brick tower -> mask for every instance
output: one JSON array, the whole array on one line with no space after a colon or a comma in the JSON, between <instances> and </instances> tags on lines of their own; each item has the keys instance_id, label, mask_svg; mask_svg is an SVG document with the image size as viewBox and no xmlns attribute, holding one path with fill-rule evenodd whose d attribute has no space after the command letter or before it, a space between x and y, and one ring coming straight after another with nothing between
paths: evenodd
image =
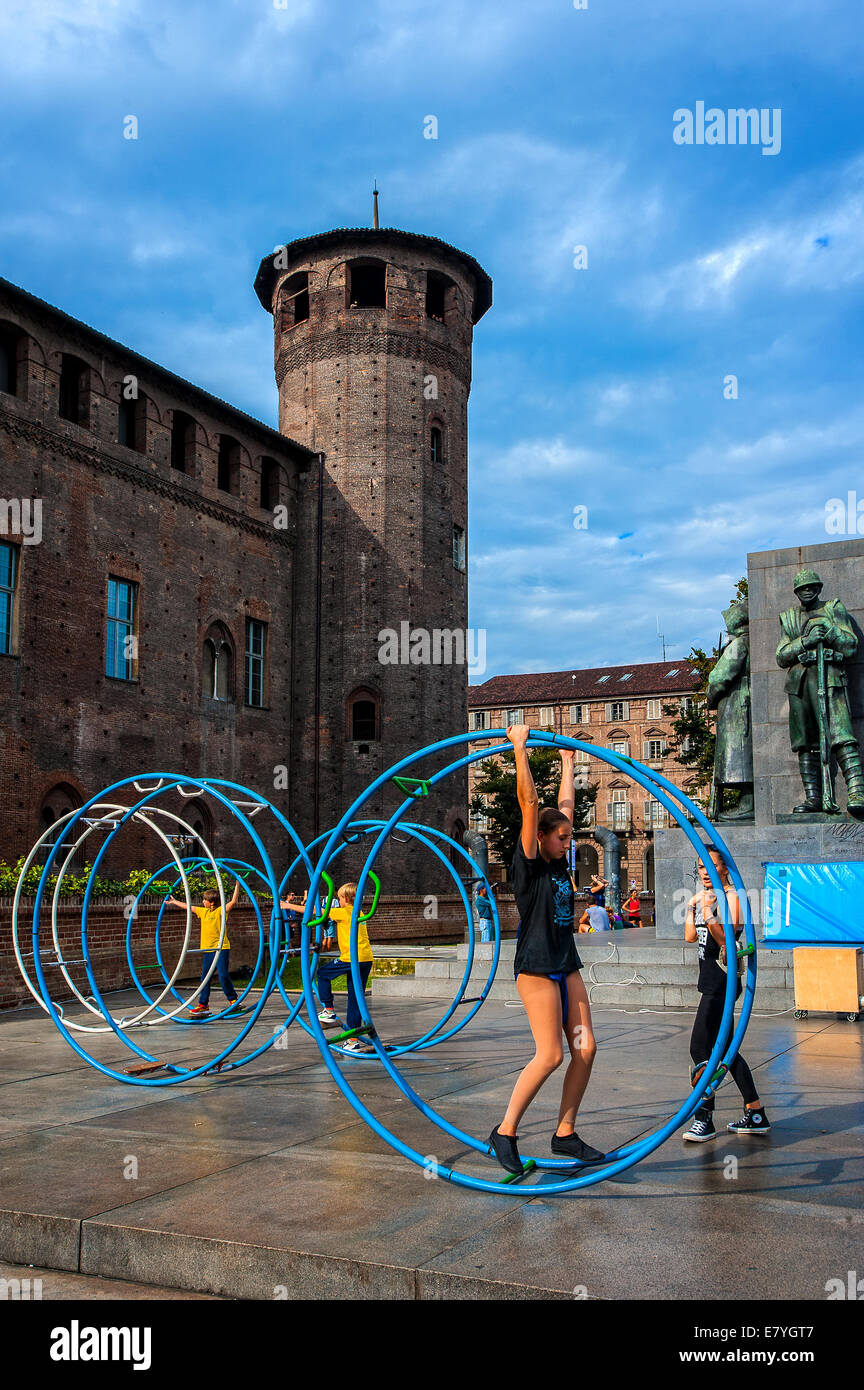
<instances>
[{"instance_id":1,"label":"brick tower","mask_svg":"<svg viewBox=\"0 0 864 1390\"><path fill-rule=\"evenodd\" d=\"M273 316L280 431L317 452L320 459L299 483L292 698L295 712L290 776L291 816L305 838L329 828L373 777L411 750L467 729L467 668L452 637L445 635L435 653L434 632L467 634L467 418L473 327L491 304L491 281L474 259L434 237L377 227L335 230L294 241L262 260L254 287L263 305ZM382 861L389 892L417 892L442 881L425 851L418 855L406 846ZM458 834L467 815L467 777L456 775L417 809L417 819ZM378 636L388 629L403 639L402 659L395 664L381 659L393 654ZM429 633L429 653L415 640L413 661L404 661L407 633ZM398 793L394 786L378 803L377 811L393 811Z\"/></svg>"}]
</instances>

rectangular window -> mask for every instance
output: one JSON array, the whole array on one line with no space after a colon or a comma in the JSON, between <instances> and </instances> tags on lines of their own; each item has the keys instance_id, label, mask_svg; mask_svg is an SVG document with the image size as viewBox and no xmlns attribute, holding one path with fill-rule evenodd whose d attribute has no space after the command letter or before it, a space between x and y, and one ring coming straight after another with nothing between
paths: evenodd
<instances>
[{"instance_id":1,"label":"rectangular window","mask_svg":"<svg viewBox=\"0 0 864 1390\"><path fill-rule=\"evenodd\" d=\"M652 830L665 827L667 823L667 812L665 807L661 803L653 799L644 803L644 819L646 829Z\"/></svg>"},{"instance_id":2,"label":"rectangular window","mask_svg":"<svg viewBox=\"0 0 864 1390\"><path fill-rule=\"evenodd\" d=\"M623 740L617 740L612 743L611 746L612 751L621 756L629 757L629 741Z\"/></svg>"},{"instance_id":3,"label":"rectangular window","mask_svg":"<svg viewBox=\"0 0 864 1390\"><path fill-rule=\"evenodd\" d=\"M645 741L644 748L644 757L647 762L660 761L665 756L666 750L666 743L665 739L652 739Z\"/></svg>"},{"instance_id":4,"label":"rectangular window","mask_svg":"<svg viewBox=\"0 0 864 1390\"><path fill-rule=\"evenodd\" d=\"M570 724L581 724L586 722L583 711L583 706L579 704L570 705L569 718Z\"/></svg>"},{"instance_id":5,"label":"rectangular window","mask_svg":"<svg viewBox=\"0 0 864 1390\"><path fill-rule=\"evenodd\" d=\"M680 703L680 708L682 713L689 713L693 707L693 701L692 697L686 696L681 698Z\"/></svg>"},{"instance_id":6,"label":"rectangular window","mask_svg":"<svg viewBox=\"0 0 864 1390\"><path fill-rule=\"evenodd\" d=\"M106 635L106 675L119 680L132 680L137 656L135 631L136 611L136 584L109 576Z\"/></svg>"},{"instance_id":7,"label":"rectangular window","mask_svg":"<svg viewBox=\"0 0 864 1390\"><path fill-rule=\"evenodd\" d=\"M17 577L17 547L3 541L0 545L0 654L8 654L12 653L14 607Z\"/></svg>"},{"instance_id":8,"label":"rectangular window","mask_svg":"<svg viewBox=\"0 0 864 1390\"><path fill-rule=\"evenodd\" d=\"M574 750L574 763L588 763L590 755L584 750Z\"/></svg>"},{"instance_id":9,"label":"rectangular window","mask_svg":"<svg viewBox=\"0 0 864 1390\"><path fill-rule=\"evenodd\" d=\"M520 707L519 709L512 709L505 711L505 727L523 723L523 711Z\"/></svg>"},{"instance_id":10,"label":"rectangular window","mask_svg":"<svg viewBox=\"0 0 864 1390\"><path fill-rule=\"evenodd\" d=\"M469 714L469 731L485 730L487 727L491 727L487 722L487 711L471 711Z\"/></svg>"},{"instance_id":11,"label":"rectangular window","mask_svg":"<svg viewBox=\"0 0 864 1390\"><path fill-rule=\"evenodd\" d=\"M662 700L653 698L647 700L646 719L659 719L662 715Z\"/></svg>"},{"instance_id":12,"label":"rectangular window","mask_svg":"<svg viewBox=\"0 0 864 1390\"><path fill-rule=\"evenodd\" d=\"M607 806L607 818L612 828L616 830L625 829L629 824L630 807L626 800L627 791L623 790L614 790L610 792L611 799Z\"/></svg>"},{"instance_id":13,"label":"rectangular window","mask_svg":"<svg viewBox=\"0 0 864 1390\"><path fill-rule=\"evenodd\" d=\"M264 670L266 635L266 623L253 619L246 619L245 680L245 702L247 706L262 708L264 701Z\"/></svg>"},{"instance_id":14,"label":"rectangular window","mask_svg":"<svg viewBox=\"0 0 864 1390\"><path fill-rule=\"evenodd\" d=\"M454 525L453 528L453 563L455 568L460 571L464 572L466 568L466 560L465 533L464 528Z\"/></svg>"},{"instance_id":15,"label":"rectangular window","mask_svg":"<svg viewBox=\"0 0 864 1390\"><path fill-rule=\"evenodd\" d=\"M606 709L606 717L608 722L626 722L629 718L629 701L614 701L607 704Z\"/></svg>"},{"instance_id":16,"label":"rectangular window","mask_svg":"<svg viewBox=\"0 0 864 1390\"><path fill-rule=\"evenodd\" d=\"M554 711L552 707L541 707L539 711L538 720L540 727L544 728L548 726L554 726Z\"/></svg>"}]
</instances>

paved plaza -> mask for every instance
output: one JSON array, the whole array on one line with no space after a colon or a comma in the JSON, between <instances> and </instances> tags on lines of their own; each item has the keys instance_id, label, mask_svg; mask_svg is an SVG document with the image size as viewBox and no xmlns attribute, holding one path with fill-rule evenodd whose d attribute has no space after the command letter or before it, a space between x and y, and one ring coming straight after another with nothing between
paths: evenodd
<instances>
[{"instance_id":1,"label":"paved plaza","mask_svg":"<svg viewBox=\"0 0 864 1390\"><path fill-rule=\"evenodd\" d=\"M752 1019L744 1048L775 1129L768 1140L748 1140L724 1132L740 1110L731 1082L718 1095L718 1139L696 1147L675 1136L635 1168L582 1194L544 1199L542 1179L498 1198L430 1179L382 1142L343 1099L309 1037L293 1026L286 1046L233 1073L168 1088L122 1086L82 1062L36 1008L0 1018L0 1260L42 1271L43 1297L93 1297L94 1277L113 1281L111 1297L205 1295L249 1299L343 1296L354 1298L826 1299L825 1283L860 1267L864 1233L864 1114L861 1027L824 1016L796 1022L790 1013ZM678 1108L687 1088L689 1011L594 1010L600 1050L578 1129L604 1151L647 1131ZM521 1007L490 1001L459 1036L402 1064L410 1084L454 1123L481 1137L500 1119L514 1077L531 1052L527 1022ZM498 1177L493 1163L447 1139L403 1099L376 1063L345 1060L365 1104L416 1149L472 1173ZM441 1016L441 1002L374 1001L375 1022L387 1042L415 1036ZM188 1062L211 1054L216 1023L198 1029L168 1024L149 1031L145 1043L167 1059ZM559 1088L553 1078L530 1111L520 1134L523 1153L548 1154ZM113 1036L98 1038L97 1056L125 1068L134 1061ZM272 999L252 1036L262 1038L281 1018ZM117 1013L126 996L111 996Z\"/></svg>"}]
</instances>

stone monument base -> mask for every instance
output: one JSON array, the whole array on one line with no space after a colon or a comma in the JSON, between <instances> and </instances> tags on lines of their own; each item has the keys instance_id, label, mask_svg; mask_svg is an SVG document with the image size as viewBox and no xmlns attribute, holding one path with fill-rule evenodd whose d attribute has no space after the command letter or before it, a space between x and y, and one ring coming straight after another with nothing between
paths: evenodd
<instances>
[{"instance_id":1,"label":"stone monument base","mask_svg":"<svg viewBox=\"0 0 864 1390\"><path fill-rule=\"evenodd\" d=\"M836 816L815 813L808 815L790 816L774 825L737 825L727 822L717 822L717 832L731 852L747 889L758 938L762 939L764 874L763 865L768 862L822 863L823 862L864 862L864 824L845 814ZM702 885L695 875L696 853L679 827L655 831L656 935L658 939L683 939L686 902Z\"/></svg>"}]
</instances>

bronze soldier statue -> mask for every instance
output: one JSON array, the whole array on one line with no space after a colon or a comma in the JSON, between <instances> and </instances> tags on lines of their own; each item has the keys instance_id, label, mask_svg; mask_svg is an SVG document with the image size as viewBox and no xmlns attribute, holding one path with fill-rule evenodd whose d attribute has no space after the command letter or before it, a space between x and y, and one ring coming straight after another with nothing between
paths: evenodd
<instances>
[{"instance_id":1,"label":"bronze soldier statue","mask_svg":"<svg viewBox=\"0 0 864 1390\"><path fill-rule=\"evenodd\" d=\"M779 666L788 670L785 687L789 703L789 726L791 746L797 752L805 799L793 812L839 811L831 796L830 757L833 751L846 781L848 810L853 816L864 817L864 780L857 741L853 732L844 662L856 654L857 640L846 608L839 599L821 600L822 581L813 569L802 569L795 578L794 589L800 604L780 614L782 638L775 654Z\"/></svg>"},{"instance_id":2,"label":"bronze soldier statue","mask_svg":"<svg viewBox=\"0 0 864 1390\"><path fill-rule=\"evenodd\" d=\"M753 757L750 696L749 610L747 598L742 598L733 602L723 615L731 639L710 672L707 689L708 708L717 710L714 768L710 817L722 821L753 819ZM740 792L737 805L724 809L724 789Z\"/></svg>"}]
</instances>

